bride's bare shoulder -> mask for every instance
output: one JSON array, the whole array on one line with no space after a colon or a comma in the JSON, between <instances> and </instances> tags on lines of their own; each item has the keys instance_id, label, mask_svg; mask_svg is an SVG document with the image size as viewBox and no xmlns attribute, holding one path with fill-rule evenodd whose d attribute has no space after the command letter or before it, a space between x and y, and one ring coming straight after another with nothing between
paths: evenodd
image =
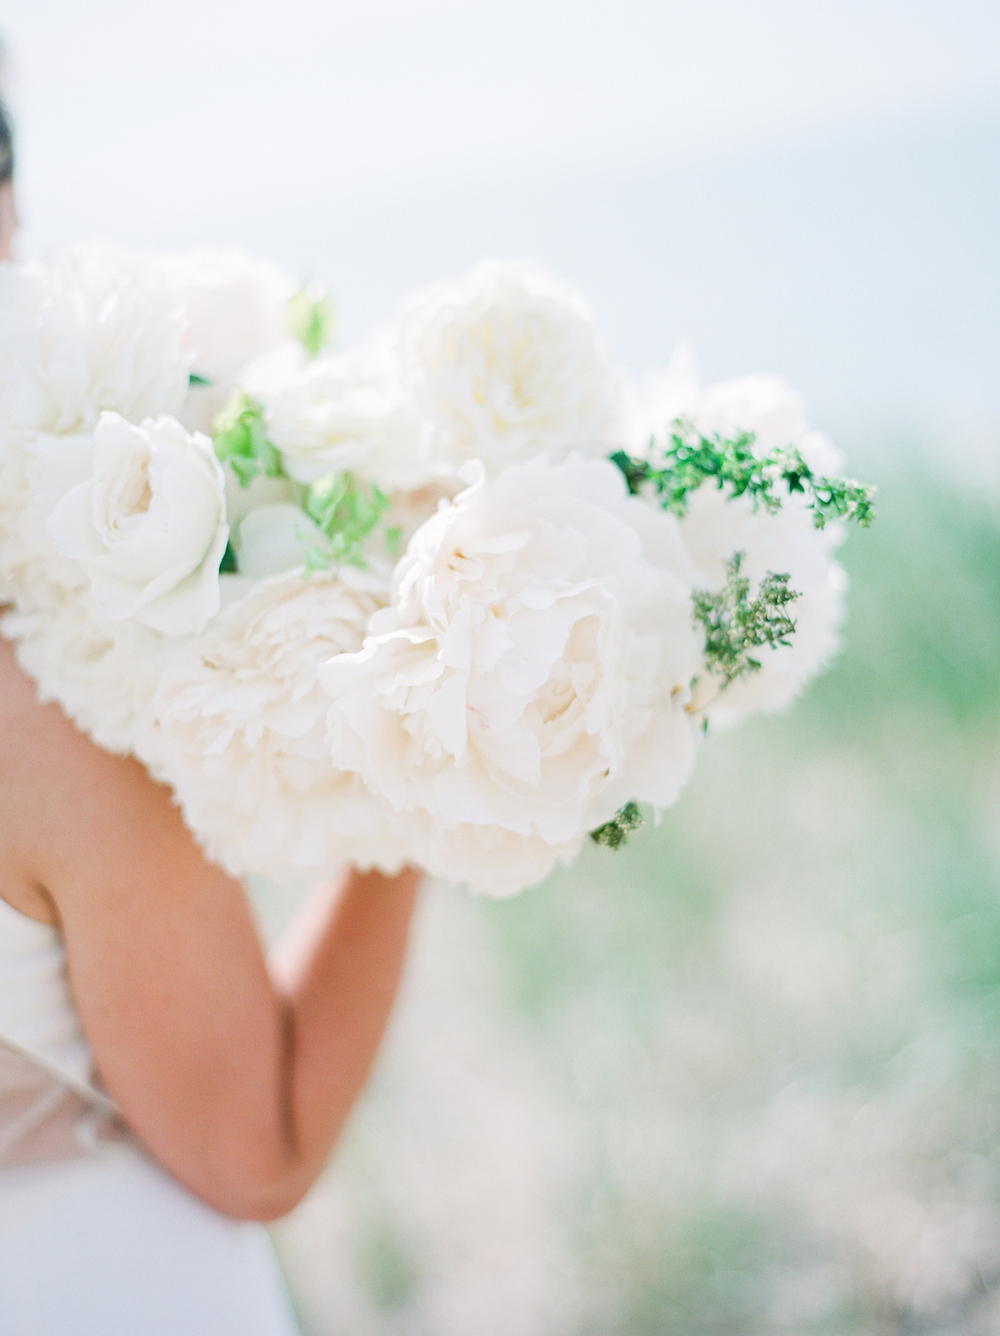
<instances>
[{"instance_id":1,"label":"bride's bare shoulder","mask_svg":"<svg viewBox=\"0 0 1000 1336\"><path fill-rule=\"evenodd\" d=\"M7 789L12 783L20 787L31 784L31 775L41 775L53 768L62 769L68 761L75 766L86 765L89 751L101 755L71 723L57 705L40 703L35 683L18 666L14 645L0 637L0 787Z\"/></svg>"},{"instance_id":2,"label":"bride's bare shoulder","mask_svg":"<svg viewBox=\"0 0 1000 1336\"><path fill-rule=\"evenodd\" d=\"M25 729L58 728L60 719L67 723L59 710L40 705L35 684L18 666L14 644L0 636L0 717L3 727L0 743L6 752L10 751L15 740L23 735Z\"/></svg>"},{"instance_id":3,"label":"bride's bare shoulder","mask_svg":"<svg viewBox=\"0 0 1000 1336\"><path fill-rule=\"evenodd\" d=\"M28 703L32 703L36 700L34 685L21 670L18 665L13 643L0 636L0 716L6 721L10 718L16 718L17 713Z\"/></svg>"},{"instance_id":4,"label":"bride's bare shoulder","mask_svg":"<svg viewBox=\"0 0 1000 1336\"><path fill-rule=\"evenodd\" d=\"M73 776L88 770L105 773L123 769L143 773L136 763L112 755L99 748L77 729L57 704L40 702L36 685L18 664L14 645L0 636L0 784L8 782L13 773L22 782L29 773L41 775L54 768L63 773L68 765Z\"/></svg>"}]
</instances>

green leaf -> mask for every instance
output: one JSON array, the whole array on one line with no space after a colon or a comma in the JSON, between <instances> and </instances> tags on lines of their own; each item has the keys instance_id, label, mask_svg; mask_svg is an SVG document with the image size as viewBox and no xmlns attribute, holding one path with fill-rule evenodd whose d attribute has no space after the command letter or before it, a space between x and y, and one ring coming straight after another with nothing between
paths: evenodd
<instances>
[{"instance_id":1,"label":"green leaf","mask_svg":"<svg viewBox=\"0 0 1000 1336\"><path fill-rule=\"evenodd\" d=\"M648 480L651 475L651 468L646 461L633 458L623 451L618 451L610 456L610 461L617 465L624 476L630 493L635 496L640 492L642 483Z\"/></svg>"},{"instance_id":2,"label":"green leaf","mask_svg":"<svg viewBox=\"0 0 1000 1336\"><path fill-rule=\"evenodd\" d=\"M260 474L278 479L285 476L279 452L267 436L262 405L237 389L226 408L216 418L213 430L213 444L216 456L224 464L228 462L242 487L246 487Z\"/></svg>"},{"instance_id":3,"label":"green leaf","mask_svg":"<svg viewBox=\"0 0 1000 1336\"><path fill-rule=\"evenodd\" d=\"M590 832L590 837L596 844L616 851L627 842L628 836L641 827L644 822L639 806L634 800L629 800L610 821Z\"/></svg>"},{"instance_id":4,"label":"green leaf","mask_svg":"<svg viewBox=\"0 0 1000 1336\"><path fill-rule=\"evenodd\" d=\"M375 528L390 503L389 499L377 486L366 484L350 473L331 474L310 486L305 497L304 510L321 531L327 541L324 547L314 546L307 553L307 568L324 569L335 563L364 567L363 543Z\"/></svg>"},{"instance_id":5,"label":"green leaf","mask_svg":"<svg viewBox=\"0 0 1000 1336\"><path fill-rule=\"evenodd\" d=\"M873 497L875 489L849 479L838 479L814 474L798 450L791 446L778 448L761 457L754 453L755 435L744 432L730 438L703 435L679 419L666 447L660 449L658 460L637 458L620 451L610 456L625 478L630 492L637 495L647 484L659 497L663 508L681 517L686 514L690 495L708 481L720 489L729 488L731 496L749 495L755 509L762 506L772 514L781 508L783 494L801 493L808 496L815 526L822 529L830 519L854 520L862 527L868 527L874 517ZM650 444L650 457L656 453L655 441Z\"/></svg>"},{"instance_id":6,"label":"green leaf","mask_svg":"<svg viewBox=\"0 0 1000 1336\"><path fill-rule=\"evenodd\" d=\"M719 591L696 590L692 596L694 622L705 632L705 662L710 671L722 679L723 689L733 681L760 669L762 663L750 654L753 649L767 645L772 648L790 645L789 637L795 632L796 623L784 609L801 595L788 587L789 575L768 572L760 583L756 598L750 599L750 581L740 573L744 553L738 552L725 564L728 579Z\"/></svg>"},{"instance_id":7,"label":"green leaf","mask_svg":"<svg viewBox=\"0 0 1000 1336\"><path fill-rule=\"evenodd\" d=\"M329 570L331 563L331 556L326 550L316 544L305 549L304 564L306 573L324 572Z\"/></svg>"},{"instance_id":8,"label":"green leaf","mask_svg":"<svg viewBox=\"0 0 1000 1336\"><path fill-rule=\"evenodd\" d=\"M333 304L328 294L319 286L311 284L302 287L289 301L287 312L288 325L293 335L298 339L309 354L314 357L332 338L335 326L335 313Z\"/></svg>"},{"instance_id":9,"label":"green leaf","mask_svg":"<svg viewBox=\"0 0 1000 1336\"><path fill-rule=\"evenodd\" d=\"M209 387L213 385L213 381L196 373L192 372L189 375L189 387Z\"/></svg>"},{"instance_id":10,"label":"green leaf","mask_svg":"<svg viewBox=\"0 0 1000 1336\"><path fill-rule=\"evenodd\" d=\"M230 540L227 545L220 562L219 573L230 573L234 574L238 572L238 567L235 550Z\"/></svg>"}]
</instances>

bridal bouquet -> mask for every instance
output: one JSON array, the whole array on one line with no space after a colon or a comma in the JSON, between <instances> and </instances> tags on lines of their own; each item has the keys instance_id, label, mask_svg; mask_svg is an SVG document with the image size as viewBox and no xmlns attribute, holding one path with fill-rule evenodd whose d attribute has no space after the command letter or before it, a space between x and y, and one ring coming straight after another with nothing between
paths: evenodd
<instances>
[{"instance_id":1,"label":"bridal bouquet","mask_svg":"<svg viewBox=\"0 0 1000 1336\"><path fill-rule=\"evenodd\" d=\"M572 859L589 836L614 848L641 820L641 807L667 808L684 788L705 729L785 706L836 650L845 579L833 556L846 520L870 521L871 490L838 477L838 458L783 381L756 375L705 387L685 353L639 390L615 366L581 295L533 264L491 262L409 299L393 324L359 346L336 348L328 299L243 253L136 254L91 244L68 249L46 264L0 265L0 603L22 667L103 748L137 756L172 792L205 851L233 874L320 878L347 862L392 872L408 861L487 894L509 895Z\"/></svg>"}]
</instances>

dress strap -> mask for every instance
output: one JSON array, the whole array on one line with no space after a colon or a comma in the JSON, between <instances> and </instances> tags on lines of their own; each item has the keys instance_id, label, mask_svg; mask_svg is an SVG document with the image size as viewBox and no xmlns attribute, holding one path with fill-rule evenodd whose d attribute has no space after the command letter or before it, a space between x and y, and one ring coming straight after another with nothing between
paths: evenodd
<instances>
[{"instance_id":1,"label":"dress strap","mask_svg":"<svg viewBox=\"0 0 1000 1336\"><path fill-rule=\"evenodd\" d=\"M102 1143L129 1139L129 1134L114 1103L100 1092L62 1072L41 1058L7 1039L0 1038L0 1168L57 1160L95 1153Z\"/></svg>"}]
</instances>

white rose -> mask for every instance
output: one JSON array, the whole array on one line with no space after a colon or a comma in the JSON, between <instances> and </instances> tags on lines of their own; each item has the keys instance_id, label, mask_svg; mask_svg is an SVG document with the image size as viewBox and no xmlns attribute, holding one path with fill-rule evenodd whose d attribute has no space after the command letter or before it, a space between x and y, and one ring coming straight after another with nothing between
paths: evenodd
<instances>
[{"instance_id":1,"label":"white rose","mask_svg":"<svg viewBox=\"0 0 1000 1336\"><path fill-rule=\"evenodd\" d=\"M194 373L211 383L192 385L179 417L187 429L211 432L214 419L228 402L241 371L253 360L288 340L288 303L299 285L279 267L240 248L217 249L201 248L186 252L153 253L149 259L175 291L183 316L182 349Z\"/></svg>"},{"instance_id":2,"label":"white rose","mask_svg":"<svg viewBox=\"0 0 1000 1336\"><path fill-rule=\"evenodd\" d=\"M618 381L587 304L576 291L533 264L491 262L476 267L460 283L440 285L412 303L403 316L403 359L419 405L430 421L432 449L445 467L456 468L470 458L480 458L491 473L542 454L554 462L571 454L608 455L618 442L621 402Z\"/></svg>"},{"instance_id":3,"label":"white rose","mask_svg":"<svg viewBox=\"0 0 1000 1336\"><path fill-rule=\"evenodd\" d=\"M18 453L20 500L15 522L0 545L0 569L14 610L3 619L3 634L16 642L19 664L35 680L41 700L58 702L64 712L105 749L120 753L130 752L133 722L152 689L172 640L131 620L111 622L92 599L88 574L77 560L59 554L47 524L52 511L71 490L93 477L93 436L21 434ZM12 480L5 470L3 483Z\"/></svg>"},{"instance_id":4,"label":"white rose","mask_svg":"<svg viewBox=\"0 0 1000 1336\"><path fill-rule=\"evenodd\" d=\"M93 477L73 488L53 510L48 527L58 552L78 560L89 575L94 599L106 616L113 619L136 618L140 623L171 636L200 630L219 608L218 568L228 540L222 470L206 437L188 434L175 419L159 418L136 427L111 413L102 416L95 433Z\"/></svg>"},{"instance_id":5,"label":"white rose","mask_svg":"<svg viewBox=\"0 0 1000 1336\"><path fill-rule=\"evenodd\" d=\"M376 616L362 652L333 659L320 674L334 701L328 721L334 765L356 772L400 814L422 815L420 860L432 871L496 895L515 891L576 851L582 838L632 797L664 807L674 801L688 776L696 743L685 708L700 656L691 616L689 562L672 519L627 496L619 470L605 461L570 460L556 466L539 459L503 471L491 485L481 478L416 532L394 576L392 607Z\"/></svg>"},{"instance_id":6,"label":"white rose","mask_svg":"<svg viewBox=\"0 0 1000 1336\"><path fill-rule=\"evenodd\" d=\"M407 857L399 819L352 775L334 770L324 739L324 721L330 700L318 683L318 666L329 657L361 647L370 616L380 604L352 571L343 578L292 574L263 582L223 612L210 628L176 655L163 675L137 734L137 751L155 773L172 785L189 824L210 855L235 875L258 873L281 880L303 875L326 876L346 861L396 871Z\"/></svg>"},{"instance_id":7,"label":"white rose","mask_svg":"<svg viewBox=\"0 0 1000 1336\"><path fill-rule=\"evenodd\" d=\"M422 420L402 379L398 358L388 335L361 347L310 358L298 344L288 344L250 366L240 379L246 393L265 405L268 436L280 451L287 474L305 484L335 472L352 471L388 490L412 490L430 481L434 472L421 455Z\"/></svg>"},{"instance_id":8,"label":"white rose","mask_svg":"<svg viewBox=\"0 0 1000 1336\"><path fill-rule=\"evenodd\" d=\"M49 264L0 265L0 424L53 433L92 431L102 410L115 411L132 420L179 412L188 391L189 362L182 348L184 320L176 294L146 258L102 243L71 247L57 254Z\"/></svg>"},{"instance_id":9,"label":"white rose","mask_svg":"<svg viewBox=\"0 0 1000 1336\"><path fill-rule=\"evenodd\" d=\"M804 496L779 489L781 508L775 515L707 482L689 497L688 513L680 522L680 531L698 572L697 582L706 588L720 588L726 577L724 562L738 552L744 553L741 573L751 580L751 598L767 572L788 573L790 587L800 595L787 609L797 625L789 646L763 647L754 654L762 668L731 683L706 706L705 713L716 725L729 726L758 711L773 712L786 707L838 651L847 575L831 555L844 537L842 525L830 524L818 531ZM843 463L826 436L810 428L803 400L778 376L750 375L703 387L688 348L681 347L666 372L647 383L643 422L635 443L643 445L650 435L665 445L674 419L683 418L704 434L731 437L742 431L754 433L757 454L789 446L798 449L816 473L835 475ZM715 687L705 686L707 700Z\"/></svg>"}]
</instances>

